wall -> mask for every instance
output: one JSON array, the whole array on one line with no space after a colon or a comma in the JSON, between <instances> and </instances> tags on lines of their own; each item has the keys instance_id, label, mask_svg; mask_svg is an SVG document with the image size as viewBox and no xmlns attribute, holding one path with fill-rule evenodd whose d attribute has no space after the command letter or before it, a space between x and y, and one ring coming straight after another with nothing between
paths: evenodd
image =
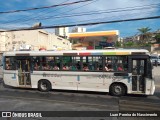
<instances>
[{"instance_id":1,"label":"wall","mask_svg":"<svg viewBox=\"0 0 160 120\"><path fill-rule=\"evenodd\" d=\"M67 49L71 49L69 40L67 40L63 38L61 38L53 34L47 32L43 30L31 30L29 31L22 31L6 32L0 33L0 51L6 51L19 50L20 46L21 48L27 45L31 46L31 49L34 50L39 50L39 48L46 48L48 50L53 50L56 45L56 48Z\"/></svg>"}]
</instances>

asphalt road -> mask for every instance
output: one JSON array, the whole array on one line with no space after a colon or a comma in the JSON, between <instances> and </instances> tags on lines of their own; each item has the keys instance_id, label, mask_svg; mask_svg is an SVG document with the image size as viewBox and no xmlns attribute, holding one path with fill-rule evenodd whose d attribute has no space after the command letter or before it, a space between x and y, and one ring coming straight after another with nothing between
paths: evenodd
<instances>
[{"instance_id":1,"label":"asphalt road","mask_svg":"<svg viewBox=\"0 0 160 120\"><path fill-rule=\"evenodd\" d=\"M35 89L21 89L6 87L4 87L2 82L0 82L0 111L59 111L63 114L62 110L63 111L108 111L112 112L117 111L143 111L160 112L160 66L156 67L154 67L154 75L156 84L156 88L155 95L146 97L147 96L133 95L129 95L121 97L117 97L111 96L105 93L86 92L64 91L58 91L54 90L48 93L42 93ZM156 120L160 119L156 117L53 117L55 118L49 117L51 118L26 118L24 119L31 120L51 120L55 119L62 120L72 120L70 119L79 120L106 120L111 119L116 120L127 119L125 120L132 119L141 119L139 120L148 119L152 119ZM23 119L21 118L9 118L12 120ZM0 120L5 120L8 118L0 118Z\"/></svg>"}]
</instances>

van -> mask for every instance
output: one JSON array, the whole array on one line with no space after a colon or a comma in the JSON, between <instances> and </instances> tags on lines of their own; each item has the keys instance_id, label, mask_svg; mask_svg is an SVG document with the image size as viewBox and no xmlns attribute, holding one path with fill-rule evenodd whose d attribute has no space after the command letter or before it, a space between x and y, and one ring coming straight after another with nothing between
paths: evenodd
<instances>
[{"instance_id":1,"label":"van","mask_svg":"<svg viewBox=\"0 0 160 120\"><path fill-rule=\"evenodd\" d=\"M160 54L151 54L150 58L151 56L151 61L153 65L156 65L156 61L158 66L159 64L160 66Z\"/></svg>"}]
</instances>

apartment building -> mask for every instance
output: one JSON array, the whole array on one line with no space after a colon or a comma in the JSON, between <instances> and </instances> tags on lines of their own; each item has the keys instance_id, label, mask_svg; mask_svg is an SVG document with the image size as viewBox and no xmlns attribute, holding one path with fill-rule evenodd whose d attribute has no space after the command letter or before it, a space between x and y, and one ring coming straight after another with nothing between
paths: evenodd
<instances>
[{"instance_id":1,"label":"apartment building","mask_svg":"<svg viewBox=\"0 0 160 120\"><path fill-rule=\"evenodd\" d=\"M10 51L24 49L38 50L42 48L46 49L47 50L64 49L66 50L71 49L71 45L70 41L61 37L57 36L54 34L49 33L43 30L28 30L24 31L20 31L4 32L0 32L0 52L6 51Z\"/></svg>"}]
</instances>

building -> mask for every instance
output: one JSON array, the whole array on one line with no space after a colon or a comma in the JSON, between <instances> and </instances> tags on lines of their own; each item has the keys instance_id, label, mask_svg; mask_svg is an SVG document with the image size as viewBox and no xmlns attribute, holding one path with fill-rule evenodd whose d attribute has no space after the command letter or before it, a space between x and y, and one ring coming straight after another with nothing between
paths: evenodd
<instances>
[{"instance_id":1,"label":"building","mask_svg":"<svg viewBox=\"0 0 160 120\"><path fill-rule=\"evenodd\" d=\"M66 38L69 32L69 28L67 27L58 27L60 28L55 28L55 35L60 36L64 38Z\"/></svg>"},{"instance_id":2,"label":"building","mask_svg":"<svg viewBox=\"0 0 160 120\"><path fill-rule=\"evenodd\" d=\"M72 33L75 33L86 32L86 28L80 27L76 27L72 29Z\"/></svg>"},{"instance_id":3,"label":"building","mask_svg":"<svg viewBox=\"0 0 160 120\"><path fill-rule=\"evenodd\" d=\"M63 38L47 32L43 30L27 30L23 31L19 31L5 32L0 32L0 52L7 51L11 51L16 50L23 49L40 50L38 49L43 48L47 50L64 49L71 49L71 45L69 40Z\"/></svg>"},{"instance_id":4,"label":"building","mask_svg":"<svg viewBox=\"0 0 160 120\"><path fill-rule=\"evenodd\" d=\"M110 31L102 31L86 32L80 32L72 33L68 33L68 37L70 40L72 44L72 49L103 49L105 47L115 47L116 40L117 41L119 41L119 31L117 30L114 30Z\"/></svg>"},{"instance_id":5,"label":"building","mask_svg":"<svg viewBox=\"0 0 160 120\"><path fill-rule=\"evenodd\" d=\"M123 42L139 42L140 40L140 35L135 35L133 36L125 37L123 38Z\"/></svg>"}]
</instances>

